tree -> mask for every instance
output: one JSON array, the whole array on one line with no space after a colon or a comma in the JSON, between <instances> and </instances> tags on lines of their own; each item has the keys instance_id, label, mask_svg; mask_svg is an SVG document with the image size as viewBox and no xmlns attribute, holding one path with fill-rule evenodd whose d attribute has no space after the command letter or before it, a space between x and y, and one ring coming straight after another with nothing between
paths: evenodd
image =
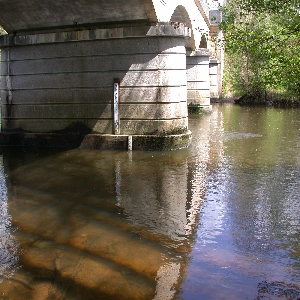
<instances>
[{"instance_id":1,"label":"tree","mask_svg":"<svg viewBox=\"0 0 300 300\"><path fill-rule=\"evenodd\" d=\"M234 94L239 95L247 94L251 98L259 101L268 99L272 95L287 95L290 97L300 97L300 85L299 81L300 75L300 5L298 1L292 0L281 1L259 0L229 0L223 10L224 19L221 24L224 34L225 39L226 57L225 86L230 87Z\"/></svg>"}]
</instances>

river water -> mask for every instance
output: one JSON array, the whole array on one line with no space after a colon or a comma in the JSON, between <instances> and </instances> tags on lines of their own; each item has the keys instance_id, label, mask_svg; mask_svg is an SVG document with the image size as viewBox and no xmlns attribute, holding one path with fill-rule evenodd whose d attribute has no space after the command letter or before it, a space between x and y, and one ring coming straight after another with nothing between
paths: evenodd
<instances>
[{"instance_id":1,"label":"river water","mask_svg":"<svg viewBox=\"0 0 300 300\"><path fill-rule=\"evenodd\" d=\"M300 299L300 110L257 107L241 107L230 104L215 104L211 115L190 115L189 127L193 133L192 143L188 149L169 152L132 152L85 150L10 148L2 148L0 159L0 299L14 300L39 299L153 299L157 300L178 299L218 299Z\"/></svg>"}]
</instances>

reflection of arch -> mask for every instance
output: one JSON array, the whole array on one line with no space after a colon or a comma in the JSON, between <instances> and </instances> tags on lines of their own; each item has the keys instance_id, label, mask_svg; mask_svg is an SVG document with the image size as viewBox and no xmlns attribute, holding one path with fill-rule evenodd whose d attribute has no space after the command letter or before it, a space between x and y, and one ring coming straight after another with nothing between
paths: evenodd
<instances>
[{"instance_id":1,"label":"reflection of arch","mask_svg":"<svg viewBox=\"0 0 300 300\"><path fill-rule=\"evenodd\" d=\"M182 5L178 5L180 6L177 6L173 13L170 20L172 22L178 22L186 24L189 28L193 28L192 23L190 19L189 15L186 9ZM196 47L194 35L193 30L191 30L192 36L191 34L191 39L186 39L186 48L189 49L194 50Z\"/></svg>"}]
</instances>

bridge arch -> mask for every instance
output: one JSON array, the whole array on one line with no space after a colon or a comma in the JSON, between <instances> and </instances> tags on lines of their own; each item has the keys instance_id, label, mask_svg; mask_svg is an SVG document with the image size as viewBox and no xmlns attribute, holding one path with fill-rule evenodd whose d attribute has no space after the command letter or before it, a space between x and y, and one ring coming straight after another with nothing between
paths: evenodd
<instances>
[{"instance_id":1,"label":"bridge arch","mask_svg":"<svg viewBox=\"0 0 300 300\"><path fill-rule=\"evenodd\" d=\"M209 35L210 26L208 17L208 13L199 1L195 0L163 0L153 0L154 7L155 9L158 22L181 22L186 24L190 29L191 27L192 37L190 43L186 46L192 50L199 49L204 44L200 42L205 37L207 38ZM210 46L208 40L207 49Z\"/></svg>"},{"instance_id":2,"label":"bridge arch","mask_svg":"<svg viewBox=\"0 0 300 300\"><path fill-rule=\"evenodd\" d=\"M75 1L67 0L63 2L54 3L46 1L41 1L37 4L35 0L15 0L14 2L1 0L0 23L5 30L9 33L34 32L66 28L88 28L95 25L100 26L112 24L138 23L177 22L185 23L192 31L192 38L187 46L193 50L200 48L201 38L209 34L209 24L208 13L199 0L133 0L121 1L113 0L109 1L105 0Z\"/></svg>"},{"instance_id":3,"label":"bridge arch","mask_svg":"<svg viewBox=\"0 0 300 300\"><path fill-rule=\"evenodd\" d=\"M180 6L177 6L172 15L170 21L171 22L177 23L177 22L186 24L189 28L193 28L192 22L187 11L186 10L182 5L178 5ZM191 50L189 49L194 50L196 47L195 39L193 30L191 30L191 37L190 39L186 39L186 49Z\"/></svg>"},{"instance_id":4,"label":"bridge arch","mask_svg":"<svg viewBox=\"0 0 300 300\"><path fill-rule=\"evenodd\" d=\"M75 1L71 0L59 1L52 1L18 0L13 1L13 3L9 0L1 0L0 21L1 26L9 33L32 32L42 32L40 31L68 28L87 28L95 26L115 26L115 24L158 22L156 11L152 0L128 0L124 1L112 0L108 1L104 0Z\"/></svg>"}]
</instances>

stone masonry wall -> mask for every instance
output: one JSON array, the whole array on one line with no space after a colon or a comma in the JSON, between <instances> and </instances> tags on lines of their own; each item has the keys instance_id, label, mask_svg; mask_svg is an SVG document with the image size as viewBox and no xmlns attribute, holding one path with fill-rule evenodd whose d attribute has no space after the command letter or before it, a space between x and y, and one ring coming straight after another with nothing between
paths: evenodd
<instances>
[{"instance_id":1,"label":"stone masonry wall","mask_svg":"<svg viewBox=\"0 0 300 300\"><path fill-rule=\"evenodd\" d=\"M176 132L187 128L186 52L184 38L179 29L155 26L151 28L130 28L100 29L71 32L50 33L27 36L6 37L2 42L1 85L2 131L7 132L15 131L26 132L58 132L82 130L93 133L113 134L113 84L114 78L120 79L120 134L150 134L162 132Z\"/></svg>"},{"instance_id":2,"label":"stone masonry wall","mask_svg":"<svg viewBox=\"0 0 300 300\"><path fill-rule=\"evenodd\" d=\"M209 110L211 106L210 105L210 92L209 69L209 58L211 54L208 49L200 49L200 50L189 52L187 54L187 97L188 105L191 106L198 107L205 110Z\"/></svg>"}]
</instances>

